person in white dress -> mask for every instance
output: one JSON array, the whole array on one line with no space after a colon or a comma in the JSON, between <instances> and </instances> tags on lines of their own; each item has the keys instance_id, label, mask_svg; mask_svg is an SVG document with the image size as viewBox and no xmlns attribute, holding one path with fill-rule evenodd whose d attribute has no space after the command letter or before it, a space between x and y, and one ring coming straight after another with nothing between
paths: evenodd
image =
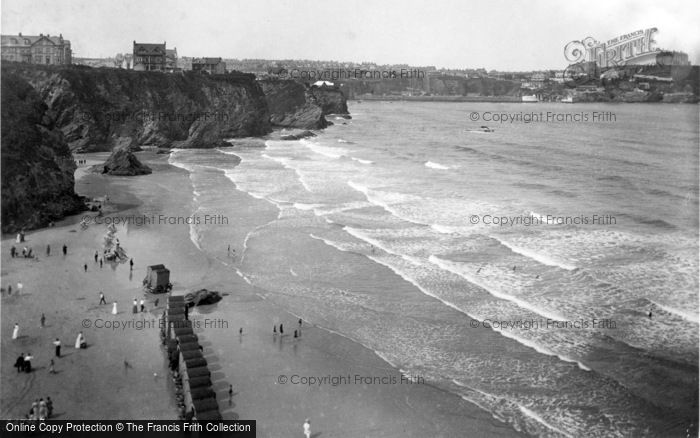
<instances>
[{"instance_id":1,"label":"person in white dress","mask_svg":"<svg viewBox=\"0 0 700 438\"><path fill-rule=\"evenodd\" d=\"M80 349L82 344L84 344L84 338L82 332L79 332L79 333L76 339L75 346L76 349Z\"/></svg>"},{"instance_id":2,"label":"person in white dress","mask_svg":"<svg viewBox=\"0 0 700 438\"><path fill-rule=\"evenodd\" d=\"M19 328L18 324L16 323L15 322L13 330L12 339L14 340L18 338Z\"/></svg>"},{"instance_id":3,"label":"person in white dress","mask_svg":"<svg viewBox=\"0 0 700 438\"><path fill-rule=\"evenodd\" d=\"M117 302L115 302L117 301L113 302L112 314L115 315L117 314Z\"/></svg>"},{"instance_id":4,"label":"person in white dress","mask_svg":"<svg viewBox=\"0 0 700 438\"><path fill-rule=\"evenodd\" d=\"M304 424L303 425L304 434L306 438L310 438L311 435L310 426L311 428L309 419L306 419Z\"/></svg>"}]
</instances>

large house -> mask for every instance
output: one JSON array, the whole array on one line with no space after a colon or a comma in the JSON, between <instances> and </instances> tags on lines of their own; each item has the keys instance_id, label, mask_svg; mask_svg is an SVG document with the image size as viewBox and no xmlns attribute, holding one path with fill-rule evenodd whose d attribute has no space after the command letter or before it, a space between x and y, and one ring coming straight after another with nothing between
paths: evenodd
<instances>
[{"instance_id":1,"label":"large house","mask_svg":"<svg viewBox=\"0 0 700 438\"><path fill-rule=\"evenodd\" d=\"M196 58L192 60L192 70L200 72L206 72L210 74L222 74L226 73L226 65L220 56L219 58Z\"/></svg>"},{"instance_id":2,"label":"large house","mask_svg":"<svg viewBox=\"0 0 700 438\"><path fill-rule=\"evenodd\" d=\"M16 35L3 35L0 37L1 43L1 61L20 62L35 64L56 65L72 64L72 59L71 45L69 40L65 40L62 35L56 36L45 35L41 34L37 36L25 35L20 34Z\"/></svg>"},{"instance_id":3,"label":"large house","mask_svg":"<svg viewBox=\"0 0 700 438\"><path fill-rule=\"evenodd\" d=\"M143 43L138 43L134 40L133 45L133 70L150 71L166 71L166 43L159 44Z\"/></svg>"}]
</instances>

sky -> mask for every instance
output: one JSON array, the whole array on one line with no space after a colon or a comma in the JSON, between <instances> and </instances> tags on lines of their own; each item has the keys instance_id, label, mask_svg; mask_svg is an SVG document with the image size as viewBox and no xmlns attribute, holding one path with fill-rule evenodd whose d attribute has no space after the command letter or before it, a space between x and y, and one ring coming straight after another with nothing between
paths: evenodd
<instances>
[{"instance_id":1,"label":"sky","mask_svg":"<svg viewBox=\"0 0 700 438\"><path fill-rule=\"evenodd\" d=\"M177 47L179 56L239 58L331 60L451 68L481 68L511 71L566 68L563 48L569 42L590 36L602 42L636 30L656 27L657 47L687 52L693 64L700 64L700 2L680 0L565 1L547 0L466 0L396 1L345 0L340 2L296 0L59 0L0 0L1 34L60 34L70 40L75 57L107 57L132 52L132 42L166 42L168 48Z\"/></svg>"}]
</instances>

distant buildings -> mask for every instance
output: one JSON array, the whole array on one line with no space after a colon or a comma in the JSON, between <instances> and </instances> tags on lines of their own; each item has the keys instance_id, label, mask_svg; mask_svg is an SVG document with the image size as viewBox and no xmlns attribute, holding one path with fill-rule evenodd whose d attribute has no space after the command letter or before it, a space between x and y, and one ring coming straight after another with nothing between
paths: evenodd
<instances>
[{"instance_id":1,"label":"distant buildings","mask_svg":"<svg viewBox=\"0 0 700 438\"><path fill-rule=\"evenodd\" d=\"M196 58L192 60L192 70L199 72L206 72L210 74L222 74L226 73L226 65L220 56L219 58Z\"/></svg>"},{"instance_id":2,"label":"distant buildings","mask_svg":"<svg viewBox=\"0 0 700 438\"><path fill-rule=\"evenodd\" d=\"M56 36L45 35L41 34L37 36L23 35L20 33L17 35L3 35L0 37L1 43L1 61L20 62L35 64L54 65L63 65L72 63L72 57L71 44L69 40L65 40L62 35Z\"/></svg>"},{"instance_id":3,"label":"distant buildings","mask_svg":"<svg viewBox=\"0 0 700 438\"><path fill-rule=\"evenodd\" d=\"M166 43L159 44L145 43L138 43L133 40L133 69L143 71L166 71Z\"/></svg>"},{"instance_id":4,"label":"distant buildings","mask_svg":"<svg viewBox=\"0 0 700 438\"><path fill-rule=\"evenodd\" d=\"M171 72L178 70L178 60L177 47L172 49L166 49L165 66L166 71Z\"/></svg>"}]
</instances>

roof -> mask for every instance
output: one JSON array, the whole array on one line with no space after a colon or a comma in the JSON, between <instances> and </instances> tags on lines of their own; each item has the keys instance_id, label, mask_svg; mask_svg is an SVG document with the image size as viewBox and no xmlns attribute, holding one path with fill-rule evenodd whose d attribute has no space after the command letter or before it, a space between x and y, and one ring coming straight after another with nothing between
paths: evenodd
<instances>
[{"instance_id":1,"label":"roof","mask_svg":"<svg viewBox=\"0 0 700 438\"><path fill-rule=\"evenodd\" d=\"M138 43L134 41L133 46L133 51L135 54L146 55L165 55L166 47L165 43L160 44L156 43Z\"/></svg>"},{"instance_id":2,"label":"roof","mask_svg":"<svg viewBox=\"0 0 700 438\"><path fill-rule=\"evenodd\" d=\"M165 50L166 56L171 57L177 57L177 49L175 48L173 49L167 49Z\"/></svg>"},{"instance_id":3,"label":"roof","mask_svg":"<svg viewBox=\"0 0 700 438\"><path fill-rule=\"evenodd\" d=\"M224 61L222 59L221 57L215 58L210 57L206 57L204 58L196 58L192 60L193 65L194 64L218 64Z\"/></svg>"},{"instance_id":4,"label":"roof","mask_svg":"<svg viewBox=\"0 0 700 438\"><path fill-rule=\"evenodd\" d=\"M33 45L40 40L47 40L51 42L55 45L62 45L60 44L70 45L70 41L62 38L62 36L37 35L1 35L0 38L1 44L4 46L15 45L25 46L29 46Z\"/></svg>"}]
</instances>

